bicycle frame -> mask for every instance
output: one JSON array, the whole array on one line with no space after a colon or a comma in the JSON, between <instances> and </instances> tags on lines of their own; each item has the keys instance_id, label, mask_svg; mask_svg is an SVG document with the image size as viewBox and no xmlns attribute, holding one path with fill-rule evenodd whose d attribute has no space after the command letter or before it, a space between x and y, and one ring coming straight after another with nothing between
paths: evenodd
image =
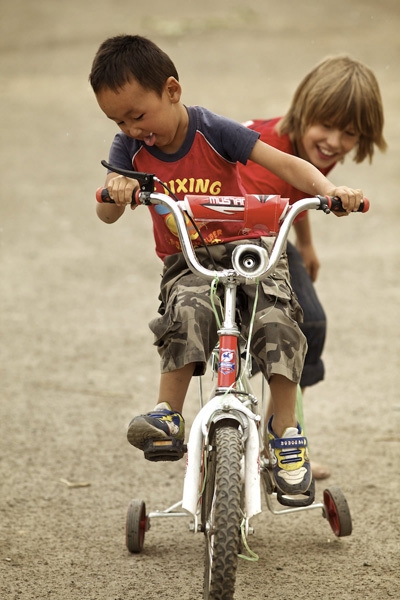
<instances>
[{"instance_id":1,"label":"bicycle frame","mask_svg":"<svg viewBox=\"0 0 400 600\"><path fill-rule=\"evenodd\" d=\"M269 259L265 250L253 244L246 244L237 247L238 252L233 258L234 268L220 271L205 269L198 261L189 236L181 208L174 200L160 193L141 192L137 197L142 204L163 204L173 213L176 223L182 251L188 264L193 272L206 279L211 280L217 277L224 287L224 320L219 333L218 379L215 394L201 409L195 418L191 427L187 447L188 451L186 471L183 488L182 509L190 513L194 520L194 532L199 530L198 522L202 456L204 450L207 446L208 434L212 425L224 419L236 421L241 429L244 448L244 464L242 468L244 487L246 530L250 519L261 512L260 449L262 442L262 433L259 426L262 417L254 411L254 400L236 386L238 363L238 339L239 333L235 318L236 304L236 288L242 283L254 283L258 280L265 279L275 268L283 251L292 223L298 214L307 209L317 209L323 207L323 199L316 197L303 200L293 205L282 224ZM245 251L247 260L253 256L254 267L253 272L247 263L245 270L241 262Z\"/></svg>"},{"instance_id":2,"label":"bicycle frame","mask_svg":"<svg viewBox=\"0 0 400 600\"><path fill-rule=\"evenodd\" d=\"M218 331L217 386L209 402L202 405L192 424L187 445L187 461L182 500L166 509L147 514L144 500L131 499L128 509L126 523L126 544L131 553L141 552L151 517L192 517L190 530L204 533L205 541L204 599L208 600L233 599L238 557L240 553L240 540L251 555L244 558L256 561L258 557L246 545L246 535L254 531L249 525L250 519L261 512L261 481L264 488L268 508L275 515L320 508L336 536L351 535L352 523L346 499L339 487L325 488L323 504L314 502L314 480L303 498L284 495L279 492L268 467L268 460L264 455L264 408L259 409L257 399L252 393L245 373L240 372L240 358L239 329L236 323L236 292L239 285L255 284L272 274L284 250L290 229L296 217L304 210L319 209L327 213L344 211L339 199L319 196L302 200L289 207L289 201L278 196L215 197L189 196L180 201L154 191L154 182L162 183L153 175L120 170L103 161L103 165L113 171L138 180L141 186L132 199L132 204L163 204L174 216L183 256L193 273L208 281L217 280L224 288L224 310L223 321ZM217 271L205 268L199 263L186 226L184 213L194 220L225 220L224 215L229 214L229 220L240 221L249 229L254 225L262 224L276 238L269 257L266 249L256 244L244 241L236 246L232 254L232 268ZM98 202L112 202L106 189L98 188L96 195ZM370 203L365 199L357 212L367 212ZM274 511L272 497L286 507ZM265 398L263 380L262 403Z\"/></svg>"},{"instance_id":3,"label":"bicycle frame","mask_svg":"<svg viewBox=\"0 0 400 600\"><path fill-rule=\"evenodd\" d=\"M263 384L261 415L256 397L251 393L246 373L240 372L241 350L239 342L239 330L236 320L236 292L239 285L257 283L272 274L284 250L291 225L301 211L318 208L328 213L333 203L332 198L316 197L301 200L288 209L288 199L283 211L280 197L250 196L256 212L245 214L244 223L258 218L257 203L262 204L271 198L276 198L276 208L273 223L277 234L269 257L266 249L256 244L244 241L236 246L232 254L232 268L217 271L205 268L199 263L190 239L182 209L196 221L196 207L187 197L182 201L176 201L163 194L153 192L147 179L132 201L138 204L163 204L174 216L183 255L193 273L210 282L216 278L224 287L223 321L218 331L217 385L212 397L202 405L191 426L187 447L187 461L183 487L182 500L165 509L147 514L144 500L132 499L128 508L126 522L126 544L129 551L135 553L142 551L145 533L150 527L150 519L154 517L191 517L189 529L194 532L203 532L205 539L204 580L203 595L205 600L233 599L238 557L258 561L258 557L247 545L247 535L254 532L249 521L261 512L261 490L263 486L268 509L276 515L320 508L336 536L351 535L352 523L346 499L339 487L326 488L323 493L323 502L315 502L314 479L305 495L292 497L281 493L274 482L264 450L264 379ZM235 209L240 205L246 210L246 198L219 198L215 201L224 203L232 201ZM215 203L196 197L203 210ZM273 499L282 506L278 511L273 507ZM98 190L97 199L103 202L103 191ZM241 546L247 549L248 556L241 555ZM277 212L282 217L279 221L275 219ZM265 222L261 219L254 224Z\"/></svg>"}]
</instances>

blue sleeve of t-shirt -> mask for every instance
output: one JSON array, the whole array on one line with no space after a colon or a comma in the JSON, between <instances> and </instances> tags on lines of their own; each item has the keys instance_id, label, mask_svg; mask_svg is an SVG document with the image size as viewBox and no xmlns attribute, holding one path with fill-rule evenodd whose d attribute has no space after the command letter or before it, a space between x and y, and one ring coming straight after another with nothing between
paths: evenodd
<instances>
[{"instance_id":1,"label":"blue sleeve of t-shirt","mask_svg":"<svg viewBox=\"0 0 400 600\"><path fill-rule=\"evenodd\" d=\"M140 142L132 138L130 138L121 132L120 132L115 135L109 154L109 164L124 169L133 171L132 161L133 157L140 146Z\"/></svg>"},{"instance_id":2,"label":"blue sleeve of t-shirt","mask_svg":"<svg viewBox=\"0 0 400 600\"><path fill-rule=\"evenodd\" d=\"M197 128L201 131L212 146L226 159L232 162L246 163L256 142L259 138L260 134L229 118L218 115L204 108L195 106L188 110L195 109L197 114Z\"/></svg>"},{"instance_id":3,"label":"blue sleeve of t-shirt","mask_svg":"<svg viewBox=\"0 0 400 600\"><path fill-rule=\"evenodd\" d=\"M195 128L202 133L209 143L222 157L231 162L246 164L250 154L260 134L231 119L216 114L202 107L194 106L188 108L189 118L195 121ZM114 138L109 155L109 163L120 168L132 170L132 160L143 143L130 137L119 131Z\"/></svg>"}]
</instances>

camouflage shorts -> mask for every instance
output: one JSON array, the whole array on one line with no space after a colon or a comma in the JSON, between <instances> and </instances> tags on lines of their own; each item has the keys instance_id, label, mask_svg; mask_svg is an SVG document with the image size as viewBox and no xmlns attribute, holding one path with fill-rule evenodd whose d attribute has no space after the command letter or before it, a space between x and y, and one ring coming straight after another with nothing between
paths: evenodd
<instances>
[{"instance_id":1,"label":"camouflage shorts","mask_svg":"<svg viewBox=\"0 0 400 600\"><path fill-rule=\"evenodd\" d=\"M161 285L159 316L149 323L161 358L161 372L169 372L182 367L189 363L196 363L195 375L202 375L205 371L207 362L217 341L217 324L210 298L210 284L188 270L183 254L179 253L166 258ZM273 275L258 286L258 295L256 313L250 345L251 354L268 380L274 374L280 374L297 383L300 379L307 346L305 338L298 325L302 318L302 312L290 285L286 256L283 255ZM241 337L247 339L256 293L256 285L243 285L238 288L237 295ZM246 240L208 247L216 264L223 268L231 268L231 254L237 244L250 242ZM205 249L195 251L201 263L207 268L214 269ZM270 237L251 241L270 249L273 241ZM220 307L224 289L219 284L215 304Z\"/></svg>"}]
</instances>

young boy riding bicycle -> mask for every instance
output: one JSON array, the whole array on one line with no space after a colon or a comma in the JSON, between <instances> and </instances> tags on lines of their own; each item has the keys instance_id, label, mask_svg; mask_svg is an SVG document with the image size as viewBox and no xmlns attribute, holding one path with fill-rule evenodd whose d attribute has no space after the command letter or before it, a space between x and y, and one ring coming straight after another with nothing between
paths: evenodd
<instances>
[{"instance_id":1,"label":"young boy riding bicycle","mask_svg":"<svg viewBox=\"0 0 400 600\"><path fill-rule=\"evenodd\" d=\"M140 36L123 35L104 40L95 56L90 75L90 81L100 109L122 129L115 137L109 155L110 164L125 169L153 173L170 187L180 200L188 192L237 196L244 193L236 164L252 160L311 196L318 194L340 197L347 212L357 209L363 197L361 190L335 186L312 165L296 157L283 153L260 141L259 134L237 123L196 106L186 107L181 100L182 89L176 69L170 58L152 42ZM164 263L159 316L150 323L161 360L161 375L158 402L153 411L133 418L128 429L128 441L144 451L151 440L175 439L184 443L183 404L192 375L202 375L217 339L217 328L209 296L209 286L187 268L180 250L179 240L167 213L151 205L156 252ZM297 386L301 376L306 348L305 338L298 325L300 314L298 304L290 286L286 258L282 257L275 276L261 285L257 306L256 322L251 343L251 352L269 383L273 405L273 415L269 421L267 435L276 484L283 493L294 494L306 492L312 480L306 440L295 416ZM239 231L237 225L218 221L203 224L200 235L195 234L193 241L200 257L206 264L210 259L201 244L206 244L216 264L222 266L229 260L233 248L240 243L270 244L263 228ZM113 223L121 217L138 186L138 181L110 172L105 184L115 204L97 204L97 214L105 223ZM251 314L253 299L245 285L243 289L247 301L243 313ZM282 445L293 449L283 462Z\"/></svg>"}]
</instances>

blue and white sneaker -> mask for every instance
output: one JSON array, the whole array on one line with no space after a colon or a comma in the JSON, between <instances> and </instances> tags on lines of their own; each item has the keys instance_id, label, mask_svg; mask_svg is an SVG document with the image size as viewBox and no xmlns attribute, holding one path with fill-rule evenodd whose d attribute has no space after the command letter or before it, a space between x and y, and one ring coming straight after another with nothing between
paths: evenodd
<instances>
[{"instance_id":1,"label":"blue and white sneaker","mask_svg":"<svg viewBox=\"0 0 400 600\"><path fill-rule=\"evenodd\" d=\"M288 495L305 494L311 485L312 479L311 467L308 454L307 439L303 434L302 428L299 424L295 427L290 427L285 430L282 437L278 438L275 434L272 428L272 416L267 424L267 438L269 458L276 486L277 486L282 493Z\"/></svg>"},{"instance_id":2,"label":"blue and white sneaker","mask_svg":"<svg viewBox=\"0 0 400 600\"><path fill-rule=\"evenodd\" d=\"M184 445L185 429L184 419L180 413L172 411L168 403L163 402L159 404L151 412L133 418L128 427L127 438L130 444L144 451L145 458L152 461L169 460L177 460L182 457L186 449Z\"/></svg>"}]
</instances>

